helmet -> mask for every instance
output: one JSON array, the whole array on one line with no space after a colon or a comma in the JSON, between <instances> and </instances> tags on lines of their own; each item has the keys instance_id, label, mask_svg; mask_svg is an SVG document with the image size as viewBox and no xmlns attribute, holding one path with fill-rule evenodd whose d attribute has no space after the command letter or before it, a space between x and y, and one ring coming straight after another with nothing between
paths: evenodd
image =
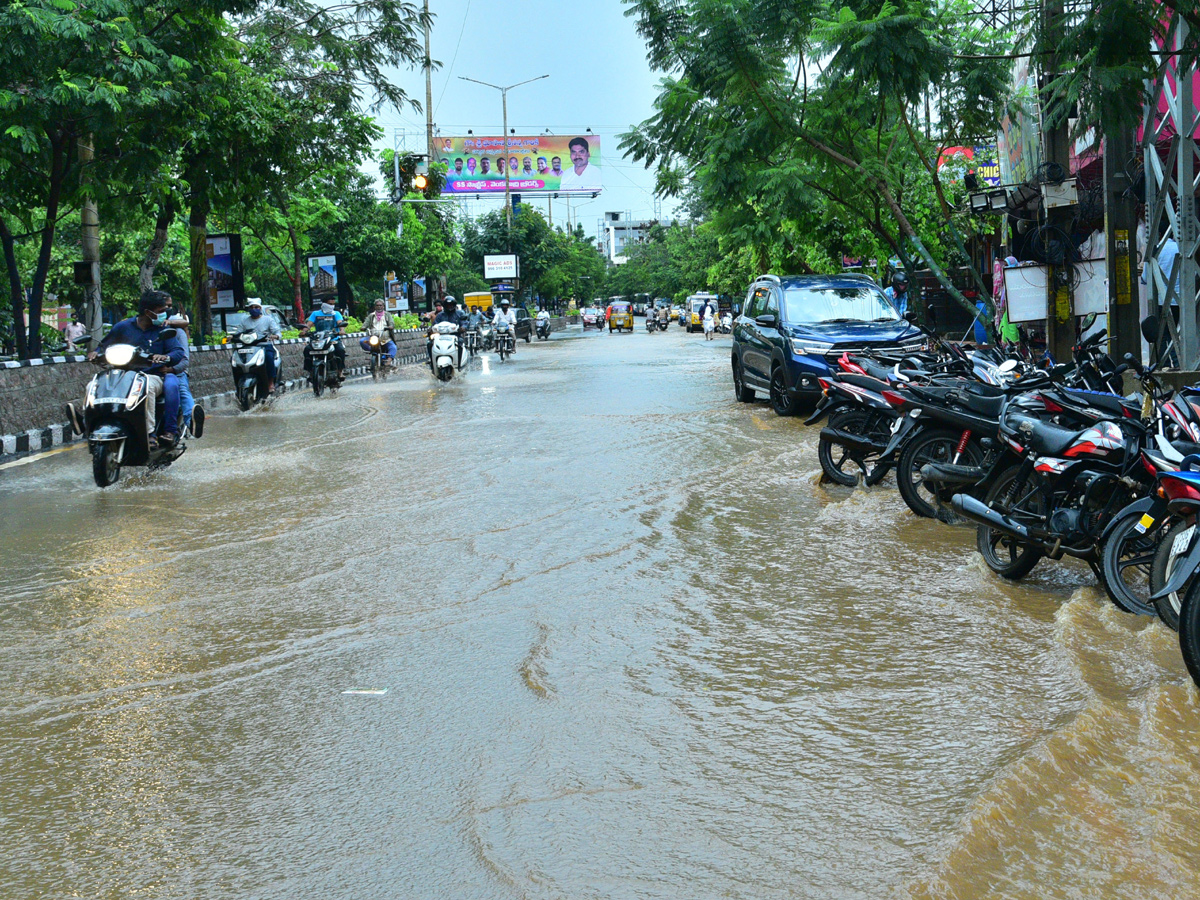
<instances>
[{"instance_id":1,"label":"helmet","mask_svg":"<svg viewBox=\"0 0 1200 900\"><path fill-rule=\"evenodd\" d=\"M510 299L506 297L503 297L500 302L502 307L507 307L511 305Z\"/></svg>"},{"instance_id":2,"label":"helmet","mask_svg":"<svg viewBox=\"0 0 1200 900\"><path fill-rule=\"evenodd\" d=\"M892 283L893 287L898 289L902 287L907 288L908 284L908 277L903 271L897 271L892 278Z\"/></svg>"},{"instance_id":3,"label":"helmet","mask_svg":"<svg viewBox=\"0 0 1200 900\"><path fill-rule=\"evenodd\" d=\"M446 295L444 298L444 302L448 304L454 304L457 302L455 297L451 295Z\"/></svg>"}]
</instances>

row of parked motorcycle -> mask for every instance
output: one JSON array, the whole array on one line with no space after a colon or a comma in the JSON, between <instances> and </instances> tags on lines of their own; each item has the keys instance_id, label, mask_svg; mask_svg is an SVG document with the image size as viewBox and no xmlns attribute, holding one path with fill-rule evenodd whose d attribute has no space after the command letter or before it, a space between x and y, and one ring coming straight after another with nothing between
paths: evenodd
<instances>
[{"instance_id":1,"label":"row of parked motorcycle","mask_svg":"<svg viewBox=\"0 0 1200 900\"><path fill-rule=\"evenodd\" d=\"M1200 506L1200 388L1171 389L1131 355L1118 365L1102 348L1107 333L1101 330L1076 343L1070 364L1037 364L1027 351L967 350L929 333L926 351L915 354L842 354L835 372L820 380L824 396L806 423L828 422L820 432L818 454L824 478L841 485L876 485L892 472L903 501L918 516L975 527L977 549L987 566L1003 579L1020 580L1044 559L1077 558L1087 563L1113 603L1129 614L1158 617L1178 634L1187 670L1200 686L1200 545L1195 520ZM1158 334L1158 321L1150 316L1141 327L1153 344ZM1126 374L1130 372L1141 391L1124 395ZM1081 335L1094 328L1094 317L1084 318Z\"/></svg>"}]
</instances>

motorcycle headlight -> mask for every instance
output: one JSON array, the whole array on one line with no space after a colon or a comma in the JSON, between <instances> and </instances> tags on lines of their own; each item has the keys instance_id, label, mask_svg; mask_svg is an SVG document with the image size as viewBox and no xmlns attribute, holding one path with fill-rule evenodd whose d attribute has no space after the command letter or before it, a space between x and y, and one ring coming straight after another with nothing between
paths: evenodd
<instances>
[{"instance_id":1,"label":"motorcycle headlight","mask_svg":"<svg viewBox=\"0 0 1200 900\"><path fill-rule=\"evenodd\" d=\"M127 366L133 360L136 348L132 345L116 344L105 349L105 361L110 365L117 367Z\"/></svg>"},{"instance_id":2,"label":"motorcycle headlight","mask_svg":"<svg viewBox=\"0 0 1200 900\"><path fill-rule=\"evenodd\" d=\"M833 343L797 338L792 338L791 342L794 352L799 355L808 355L806 354L820 355L833 348Z\"/></svg>"},{"instance_id":3,"label":"motorcycle headlight","mask_svg":"<svg viewBox=\"0 0 1200 900\"><path fill-rule=\"evenodd\" d=\"M380 340L378 336L372 335L368 341L372 347L376 347L380 344Z\"/></svg>"},{"instance_id":4,"label":"motorcycle headlight","mask_svg":"<svg viewBox=\"0 0 1200 900\"><path fill-rule=\"evenodd\" d=\"M240 340L245 344L252 344L256 340L258 336L256 332L247 332L240 335Z\"/></svg>"}]
</instances>

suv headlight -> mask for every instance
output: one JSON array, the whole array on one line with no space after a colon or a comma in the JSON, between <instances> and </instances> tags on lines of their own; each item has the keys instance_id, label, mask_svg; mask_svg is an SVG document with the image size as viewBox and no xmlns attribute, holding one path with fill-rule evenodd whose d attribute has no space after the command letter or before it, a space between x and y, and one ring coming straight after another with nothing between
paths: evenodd
<instances>
[{"instance_id":1,"label":"suv headlight","mask_svg":"<svg viewBox=\"0 0 1200 900\"><path fill-rule=\"evenodd\" d=\"M832 342L826 342L797 338L791 338L792 347L795 353L799 355L805 355L809 354L820 355L829 350L834 346Z\"/></svg>"}]
</instances>

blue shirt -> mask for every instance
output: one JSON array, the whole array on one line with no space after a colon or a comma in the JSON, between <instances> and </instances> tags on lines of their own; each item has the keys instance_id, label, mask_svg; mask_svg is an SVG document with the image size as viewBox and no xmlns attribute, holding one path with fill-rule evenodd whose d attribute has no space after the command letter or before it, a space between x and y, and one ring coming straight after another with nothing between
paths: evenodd
<instances>
[{"instance_id":1,"label":"blue shirt","mask_svg":"<svg viewBox=\"0 0 1200 900\"><path fill-rule=\"evenodd\" d=\"M976 307L980 314L974 321L974 336L976 344L986 344L988 336L984 318L986 315L986 307L984 301L977 301Z\"/></svg>"},{"instance_id":2,"label":"blue shirt","mask_svg":"<svg viewBox=\"0 0 1200 900\"><path fill-rule=\"evenodd\" d=\"M907 311L909 293L906 291L901 295L897 295L894 287L889 287L883 292L887 298L896 309L900 316L903 317Z\"/></svg>"},{"instance_id":3,"label":"blue shirt","mask_svg":"<svg viewBox=\"0 0 1200 900\"><path fill-rule=\"evenodd\" d=\"M345 321L339 311L334 310L332 313L326 313L321 310L315 310L307 317L307 321L313 324L314 330L320 333L331 331L337 331ZM341 340L340 335L335 337L336 342Z\"/></svg>"},{"instance_id":4,"label":"blue shirt","mask_svg":"<svg viewBox=\"0 0 1200 900\"><path fill-rule=\"evenodd\" d=\"M176 366L188 355L178 330L152 324L149 329L144 330L138 325L136 316L117 323L100 343L97 349L97 353L114 344L127 344L132 345L151 355L162 355L171 358L170 366Z\"/></svg>"}]
</instances>

